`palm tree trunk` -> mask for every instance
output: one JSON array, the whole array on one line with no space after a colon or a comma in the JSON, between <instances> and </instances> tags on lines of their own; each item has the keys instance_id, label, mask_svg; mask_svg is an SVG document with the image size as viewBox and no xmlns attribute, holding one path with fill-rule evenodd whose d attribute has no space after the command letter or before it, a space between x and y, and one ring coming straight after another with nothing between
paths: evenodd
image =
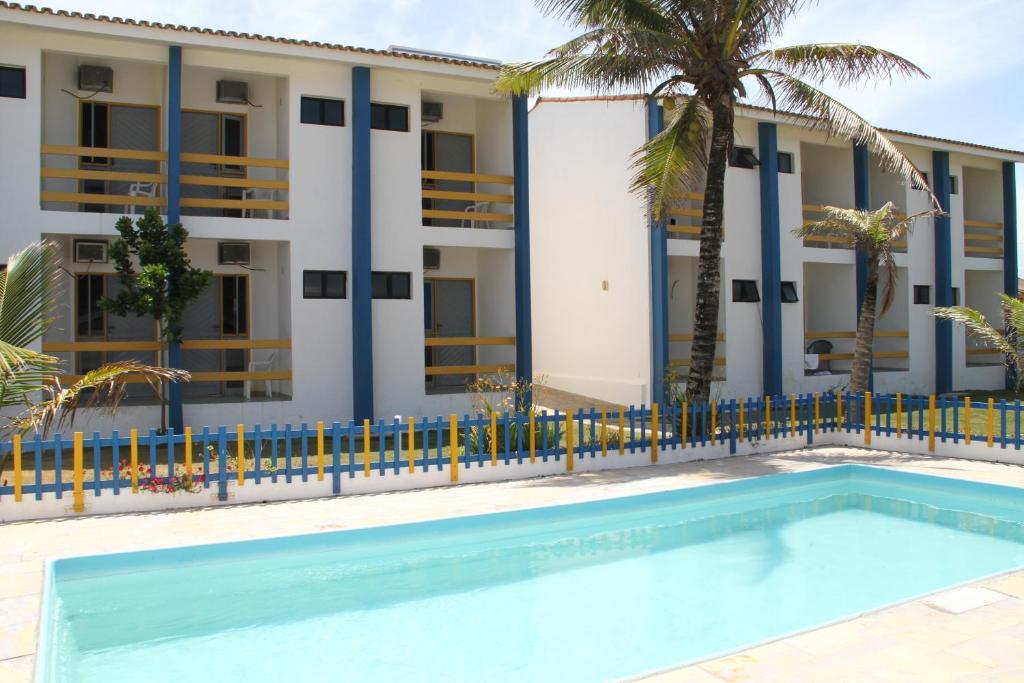
<instances>
[{"instance_id":1,"label":"palm tree trunk","mask_svg":"<svg viewBox=\"0 0 1024 683\"><path fill-rule=\"evenodd\" d=\"M694 329L689 371L686 388L687 401L700 404L709 401L716 349L721 292L721 270L720 266L723 237L724 188L726 171L733 140L734 113L731 101L724 101L712 109L712 131L704 198L698 269Z\"/></svg>"},{"instance_id":2,"label":"palm tree trunk","mask_svg":"<svg viewBox=\"0 0 1024 683\"><path fill-rule=\"evenodd\" d=\"M868 390L873 356L873 341L876 318L876 309L879 274L878 256L871 252L868 256L868 275L866 280L864 297L860 312L855 343L855 349L849 391L859 394Z\"/></svg>"}]
</instances>

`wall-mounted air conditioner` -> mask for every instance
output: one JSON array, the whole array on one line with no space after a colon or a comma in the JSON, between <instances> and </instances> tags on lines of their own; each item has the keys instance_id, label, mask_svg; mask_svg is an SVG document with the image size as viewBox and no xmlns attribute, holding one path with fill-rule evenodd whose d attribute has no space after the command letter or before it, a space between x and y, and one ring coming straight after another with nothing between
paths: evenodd
<instances>
[{"instance_id":1,"label":"wall-mounted air conditioner","mask_svg":"<svg viewBox=\"0 0 1024 683\"><path fill-rule=\"evenodd\" d=\"M78 90L94 92L113 92L113 72L112 68L107 66L87 65L80 65L78 69Z\"/></svg>"},{"instance_id":2,"label":"wall-mounted air conditioner","mask_svg":"<svg viewBox=\"0 0 1024 683\"><path fill-rule=\"evenodd\" d=\"M441 121L443 117L443 103L439 102L427 102L425 101L421 103L421 122L433 123Z\"/></svg>"},{"instance_id":3,"label":"wall-mounted air conditioner","mask_svg":"<svg viewBox=\"0 0 1024 683\"><path fill-rule=\"evenodd\" d=\"M222 265L246 265L250 264L250 244L246 242L222 242L218 244L218 263Z\"/></svg>"},{"instance_id":4,"label":"wall-mounted air conditioner","mask_svg":"<svg viewBox=\"0 0 1024 683\"><path fill-rule=\"evenodd\" d=\"M423 250L423 266L424 270L438 270L441 266L441 253L438 248L424 247Z\"/></svg>"},{"instance_id":5,"label":"wall-mounted air conditioner","mask_svg":"<svg viewBox=\"0 0 1024 683\"><path fill-rule=\"evenodd\" d=\"M219 103L246 104L249 102L248 91L248 83L240 81L218 80L217 85L216 101Z\"/></svg>"},{"instance_id":6,"label":"wall-mounted air conditioner","mask_svg":"<svg viewBox=\"0 0 1024 683\"><path fill-rule=\"evenodd\" d=\"M74 261L77 263L106 263L108 259L107 249L108 245L106 241L82 240L74 240Z\"/></svg>"}]
</instances>

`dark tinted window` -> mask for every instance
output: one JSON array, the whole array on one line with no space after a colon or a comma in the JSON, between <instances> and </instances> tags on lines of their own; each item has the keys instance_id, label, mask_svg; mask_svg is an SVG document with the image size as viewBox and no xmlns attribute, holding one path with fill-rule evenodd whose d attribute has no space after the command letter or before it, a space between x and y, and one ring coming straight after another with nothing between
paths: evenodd
<instances>
[{"instance_id":1,"label":"dark tinted window","mask_svg":"<svg viewBox=\"0 0 1024 683\"><path fill-rule=\"evenodd\" d=\"M222 292L222 333L229 335L243 335L248 333L248 326L247 315L248 311L247 298L247 276L223 276L221 280Z\"/></svg>"},{"instance_id":2,"label":"dark tinted window","mask_svg":"<svg viewBox=\"0 0 1024 683\"><path fill-rule=\"evenodd\" d=\"M409 108L406 106L371 103L371 129L386 130L406 132L409 130Z\"/></svg>"},{"instance_id":3,"label":"dark tinted window","mask_svg":"<svg viewBox=\"0 0 1024 683\"><path fill-rule=\"evenodd\" d=\"M345 271L319 271L305 270L303 274L303 297L315 299L343 299L347 297L347 275Z\"/></svg>"},{"instance_id":4,"label":"dark tinted window","mask_svg":"<svg viewBox=\"0 0 1024 683\"><path fill-rule=\"evenodd\" d=\"M81 126L80 135L80 145L85 147L108 148L108 108L106 104L90 102L82 102L80 121ZM82 157L82 163L107 164L109 159L100 157Z\"/></svg>"},{"instance_id":5,"label":"dark tinted window","mask_svg":"<svg viewBox=\"0 0 1024 683\"><path fill-rule=\"evenodd\" d=\"M781 283L781 301L784 303L796 303L799 301L796 287L794 282L790 281L785 281Z\"/></svg>"},{"instance_id":6,"label":"dark tinted window","mask_svg":"<svg viewBox=\"0 0 1024 683\"><path fill-rule=\"evenodd\" d=\"M913 298L914 304L923 304L925 305L930 304L930 286L926 285L915 285L913 288Z\"/></svg>"},{"instance_id":7,"label":"dark tinted window","mask_svg":"<svg viewBox=\"0 0 1024 683\"><path fill-rule=\"evenodd\" d=\"M411 274L402 272L372 272L372 298L377 299L411 299Z\"/></svg>"},{"instance_id":8,"label":"dark tinted window","mask_svg":"<svg viewBox=\"0 0 1024 683\"><path fill-rule=\"evenodd\" d=\"M753 169L760 163L751 147L734 147L730 161L730 166L747 169Z\"/></svg>"},{"instance_id":9,"label":"dark tinted window","mask_svg":"<svg viewBox=\"0 0 1024 683\"><path fill-rule=\"evenodd\" d=\"M105 331L103 310L99 307L99 299L104 295L104 279L102 275L77 275L77 309L76 313L77 325L77 337L91 337L104 336Z\"/></svg>"},{"instance_id":10,"label":"dark tinted window","mask_svg":"<svg viewBox=\"0 0 1024 683\"><path fill-rule=\"evenodd\" d=\"M17 98L26 98L26 73L24 68L12 67L0 67L0 97Z\"/></svg>"},{"instance_id":11,"label":"dark tinted window","mask_svg":"<svg viewBox=\"0 0 1024 683\"><path fill-rule=\"evenodd\" d=\"M959 194L959 180L957 176L950 176L950 192L954 195Z\"/></svg>"},{"instance_id":12,"label":"dark tinted window","mask_svg":"<svg viewBox=\"0 0 1024 683\"><path fill-rule=\"evenodd\" d=\"M733 302L759 302L760 298L757 286L756 281L752 280L733 280Z\"/></svg>"},{"instance_id":13,"label":"dark tinted window","mask_svg":"<svg viewBox=\"0 0 1024 683\"><path fill-rule=\"evenodd\" d=\"M791 153L783 152L778 152L778 172L782 173L793 174L793 156Z\"/></svg>"},{"instance_id":14,"label":"dark tinted window","mask_svg":"<svg viewBox=\"0 0 1024 683\"><path fill-rule=\"evenodd\" d=\"M338 126L344 126L344 102L340 100L302 96L301 101L301 108L300 119L302 123L307 124Z\"/></svg>"}]
</instances>

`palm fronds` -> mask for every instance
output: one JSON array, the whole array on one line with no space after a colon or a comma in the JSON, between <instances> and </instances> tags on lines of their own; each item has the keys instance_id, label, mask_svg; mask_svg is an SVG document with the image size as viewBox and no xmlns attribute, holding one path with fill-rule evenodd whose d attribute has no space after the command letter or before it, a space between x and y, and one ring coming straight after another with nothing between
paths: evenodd
<instances>
[{"instance_id":1,"label":"palm fronds","mask_svg":"<svg viewBox=\"0 0 1024 683\"><path fill-rule=\"evenodd\" d=\"M31 405L25 413L12 423L13 428L19 432L37 431L45 433L54 428L59 429L72 422L79 408L103 406L114 412L126 394L128 383L137 382L140 377L159 395L162 381L175 382L187 382L191 374L182 370L150 366L133 360L110 363L88 373L69 387L62 387L54 377L54 384L43 390L48 397L41 402Z\"/></svg>"},{"instance_id":2,"label":"palm fronds","mask_svg":"<svg viewBox=\"0 0 1024 683\"><path fill-rule=\"evenodd\" d=\"M867 79L875 81L921 76L928 79L927 74L912 62L894 53L867 45L840 43L824 44L805 44L766 50L753 56L751 60L754 64L765 69L783 72L800 79L810 78L817 81L831 81L840 86L852 85Z\"/></svg>"}]
</instances>

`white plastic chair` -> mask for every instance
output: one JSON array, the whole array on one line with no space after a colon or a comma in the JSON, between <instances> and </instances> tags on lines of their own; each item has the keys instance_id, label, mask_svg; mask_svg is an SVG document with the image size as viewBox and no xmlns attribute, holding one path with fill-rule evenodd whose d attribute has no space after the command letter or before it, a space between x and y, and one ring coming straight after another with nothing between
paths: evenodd
<instances>
[{"instance_id":1,"label":"white plastic chair","mask_svg":"<svg viewBox=\"0 0 1024 683\"><path fill-rule=\"evenodd\" d=\"M464 209L464 213L486 213L490 212L491 202L478 202L470 205ZM478 220L474 218L465 218L461 220L461 227L467 227L467 223L469 223L469 227L475 228L478 222L486 224L490 223L492 221L486 219ZM489 227L488 225L484 225L481 227Z\"/></svg>"},{"instance_id":2,"label":"white plastic chair","mask_svg":"<svg viewBox=\"0 0 1024 683\"><path fill-rule=\"evenodd\" d=\"M250 360L248 367L248 372L271 371L278 355L278 351L274 350L265 360ZM244 380L243 395L246 400L251 399L251 380ZM265 392L268 399L273 398L272 387L272 380L266 379L265 381Z\"/></svg>"},{"instance_id":3,"label":"white plastic chair","mask_svg":"<svg viewBox=\"0 0 1024 683\"><path fill-rule=\"evenodd\" d=\"M153 182L138 182L133 183L129 186L128 195L132 197L142 197L155 198L157 193L157 183ZM129 216L135 214L135 205L133 204L126 207L126 212Z\"/></svg>"},{"instance_id":4,"label":"white plastic chair","mask_svg":"<svg viewBox=\"0 0 1024 683\"><path fill-rule=\"evenodd\" d=\"M274 190L269 190L264 194L258 190L250 188L242 191L241 196L242 200L256 200L260 199L275 200ZM243 208L241 214L243 218L256 217L256 213L257 209ZM271 218L271 211L266 209L266 216Z\"/></svg>"}]
</instances>

